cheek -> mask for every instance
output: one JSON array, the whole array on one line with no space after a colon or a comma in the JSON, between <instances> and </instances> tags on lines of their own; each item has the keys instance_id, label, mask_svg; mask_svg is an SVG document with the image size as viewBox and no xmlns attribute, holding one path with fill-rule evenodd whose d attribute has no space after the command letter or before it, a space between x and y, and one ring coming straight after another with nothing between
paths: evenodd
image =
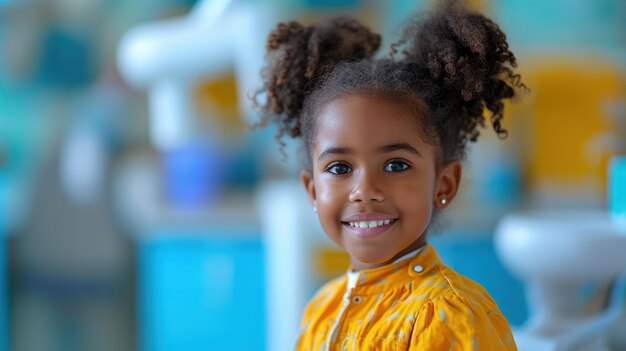
<instances>
[{"instance_id":1,"label":"cheek","mask_svg":"<svg viewBox=\"0 0 626 351\"><path fill-rule=\"evenodd\" d=\"M396 206L401 209L401 215L404 219L402 222L402 226L412 238L415 233L423 233L430 223L433 209L432 190L425 187L422 187L417 189L411 189L411 192L407 191L400 202L396 202Z\"/></svg>"},{"instance_id":2,"label":"cheek","mask_svg":"<svg viewBox=\"0 0 626 351\"><path fill-rule=\"evenodd\" d=\"M422 217L421 214L426 213L430 213L433 205L432 202L432 197L429 191L410 192L410 197L408 192L404 194L400 201L396 201L396 205L404 211L413 216L417 216Z\"/></svg>"},{"instance_id":3,"label":"cheek","mask_svg":"<svg viewBox=\"0 0 626 351\"><path fill-rule=\"evenodd\" d=\"M333 221L339 216L343 203L341 199L341 189L329 183L321 181L316 184L317 196L317 203L320 219L322 222Z\"/></svg>"},{"instance_id":4,"label":"cheek","mask_svg":"<svg viewBox=\"0 0 626 351\"><path fill-rule=\"evenodd\" d=\"M324 175L320 175L322 176L318 176L316 183L317 197L318 205L323 206L336 206L339 204L343 203L342 198L344 191L340 183L336 182L326 181Z\"/></svg>"},{"instance_id":5,"label":"cheek","mask_svg":"<svg viewBox=\"0 0 626 351\"><path fill-rule=\"evenodd\" d=\"M414 215L421 213L429 213L432 208L434 199L434 181L431 179L423 179L422 181L407 183L395 187L393 196L398 207L400 207L406 211L414 213Z\"/></svg>"},{"instance_id":6,"label":"cheek","mask_svg":"<svg viewBox=\"0 0 626 351\"><path fill-rule=\"evenodd\" d=\"M335 190L327 184L319 184L317 187L317 198L318 216L319 222L323 230L331 240L341 247L344 247L341 237L341 225L339 221L342 209L343 208L342 203L337 195L338 191Z\"/></svg>"}]
</instances>

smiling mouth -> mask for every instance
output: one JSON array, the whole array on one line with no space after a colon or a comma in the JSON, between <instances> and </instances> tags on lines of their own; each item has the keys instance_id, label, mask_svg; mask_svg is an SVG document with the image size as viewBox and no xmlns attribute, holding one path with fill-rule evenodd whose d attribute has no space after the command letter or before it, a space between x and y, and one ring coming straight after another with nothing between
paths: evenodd
<instances>
[{"instance_id":1,"label":"smiling mouth","mask_svg":"<svg viewBox=\"0 0 626 351\"><path fill-rule=\"evenodd\" d=\"M394 225L397 219L386 219L384 220L366 221L344 222L343 221L343 225L347 228L347 232L354 237L362 240L367 239L371 239L383 235L390 228Z\"/></svg>"},{"instance_id":2,"label":"smiling mouth","mask_svg":"<svg viewBox=\"0 0 626 351\"><path fill-rule=\"evenodd\" d=\"M397 220L393 219L385 219L387 220L365 221L345 222L343 223L353 228L364 228L362 229L380 227L394 223Z\"/></svg>"}]
</instances>

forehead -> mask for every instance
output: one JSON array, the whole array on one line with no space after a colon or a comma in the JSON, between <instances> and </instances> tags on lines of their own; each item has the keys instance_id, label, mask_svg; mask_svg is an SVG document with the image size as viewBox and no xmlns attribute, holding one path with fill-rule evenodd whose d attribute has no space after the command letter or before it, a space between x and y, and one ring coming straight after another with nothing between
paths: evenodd
<instances>
[{"instance_id":1,"label":"forehead","mask_svg":"<svg viewBox=\"0 0 626 351\"><path fill-rule=\"evenodd\" d=\"M363 149L376 149L381 146L401 142L414 144L421 146L425 143L421 129L420 118L416 111L412 111L407 105L397 101L371 96L347 96L330 101L321 112L318 118L316 148L321 149L328 146L339 146Z\"/></svg>"}]
</instances>

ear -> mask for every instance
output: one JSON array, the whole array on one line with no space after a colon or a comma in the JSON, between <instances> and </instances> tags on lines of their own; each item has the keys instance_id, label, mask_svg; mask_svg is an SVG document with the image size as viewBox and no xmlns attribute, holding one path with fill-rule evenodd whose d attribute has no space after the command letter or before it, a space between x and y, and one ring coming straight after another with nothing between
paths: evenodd
<instances>
[{"instance_id":1,"label":"ear","mask_svg":"<svg viewBox=\"0 0 626 351\"><path fill-rule=\"evenodd\" d=\"M460 161L453 161L443 166L438 175L434 198L436 207L443 209L447 207L454 199L458 191L460 185L462 174L462 166Z\"/></svg>"},{"instance_id":2,"label":"ear","mask_svg":"<svg viewBox=\"0 0 626 351\"><path fill-rule=\"evenodd\" d=\"M307 191L308 196L311 203L314 211L317 211L316 194L315 186L312 173L310 171L302 170L300 174L301 179L306 191Z\"/></svg>"}]
</instances>

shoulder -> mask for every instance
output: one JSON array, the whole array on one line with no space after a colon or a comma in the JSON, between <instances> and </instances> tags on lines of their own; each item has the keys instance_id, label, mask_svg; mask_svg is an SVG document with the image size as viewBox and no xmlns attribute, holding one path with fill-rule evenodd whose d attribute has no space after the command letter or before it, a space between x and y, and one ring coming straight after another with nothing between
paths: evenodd
<instances>
[{"instance_id":1,"label":"shoulder","mask_svg":"<svg viewBox=\"0 0 626 351\"><path fill-rule=\"evenodd\" d=\"M498 311L496 303L484 288L479 284L455 271L442 262L435 248L428 244L410 263L408 273L410 281L410 289L412 298L417 304L416 308L425 303L439 301L444 302L452 297L456 297L456 300L490 311Z\"/></svg>"},{"instance_id":2,"label":"shoulder","mask_svg":"<svg viewBox=\"0 0 626 351\"><path fill-rule=\"evenodd\" d=\"M485 310L486 313L499 313L497 305L493 299L489 294L481 285L466 277L458 273L440 262L424 276L413 282L413 294L423 297L425 303L445 303L450 301L467 304Z\"/></svg>"},{"instance_id":3,"label":"shoulder","mask_svg":"<svg viewBox=\"0 0 626 351\"><path fill-rule=\"evenodd\" d=\"M420 307L416 317L414 337L420 338L412 341L425 346L435 348L439 347L456 349L457 346L464 345L474 349L480 345L482 349L515 349L510 327L506 319L501 313L491 296L479 284L443 266L438 270L418 284L416 293L428 294L428 297Z\"/></svg>"}]
</instances>

